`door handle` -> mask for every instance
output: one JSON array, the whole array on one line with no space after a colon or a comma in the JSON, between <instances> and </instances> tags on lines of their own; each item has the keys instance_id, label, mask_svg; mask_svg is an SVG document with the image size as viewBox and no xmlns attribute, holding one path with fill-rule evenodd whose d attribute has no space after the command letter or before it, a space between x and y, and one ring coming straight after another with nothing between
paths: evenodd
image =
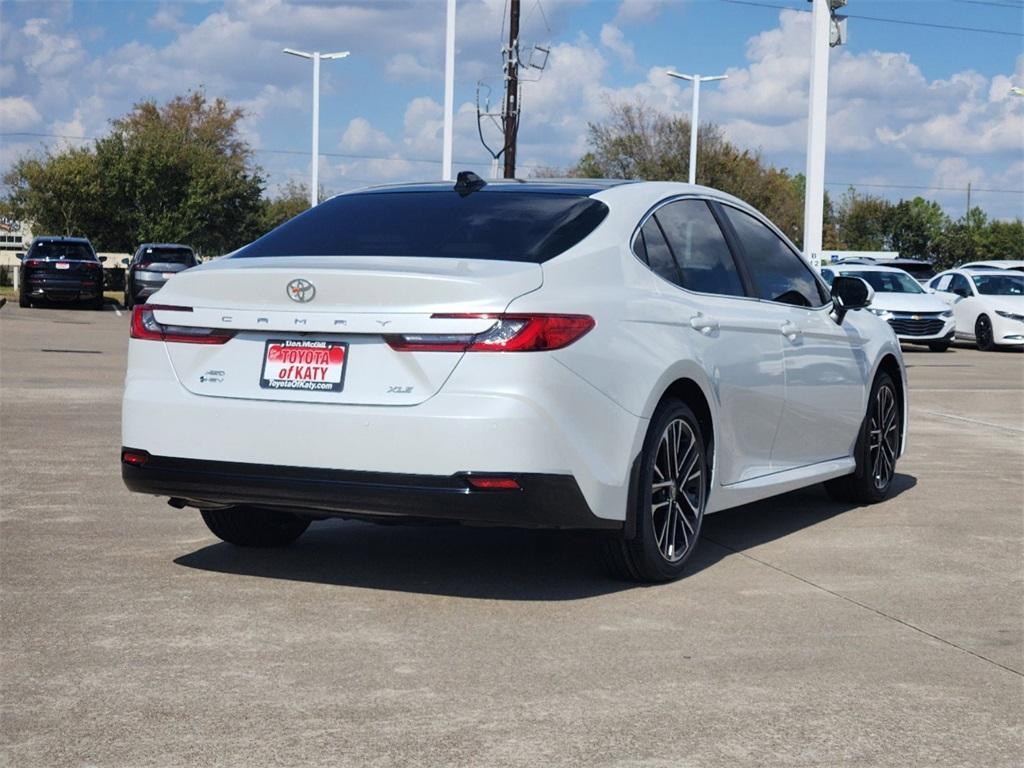
<instances>
[{"instance_id":1,"label":"door handle","mask_svg":"<svg viewBox=\"0 0 1024 768\"><path fill-rule=\"evenodd\" d=\"M789 341L793 342L801 335L801 331L799 327L791 321L787 320L780 325L780 329Z\"/></svg>"},{"instance_id":2,"label":"door handle","mask_svg":"<svg viewBox=\"0 0 1024 768\"><path fill-rule=\"evenodd\" d=\"M690 317L689 322L691 328L699 331L705 335L709 335L719 329L719 323L712 318L707 316L700 312Z\"/></svg>"}]
</instances>

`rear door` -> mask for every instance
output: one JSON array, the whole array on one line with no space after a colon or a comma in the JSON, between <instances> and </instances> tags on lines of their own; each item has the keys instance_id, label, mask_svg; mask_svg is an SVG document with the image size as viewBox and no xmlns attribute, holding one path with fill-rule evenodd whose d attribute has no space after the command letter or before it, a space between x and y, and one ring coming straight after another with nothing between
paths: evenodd
<instances>
[{"instance_id":1,"label":"rear door","mask_svg":"<svg viewBox=\"0 0 1024 768\"><path fill-rule=\"evenodd\" d=\"M780 335L759 310L758 303L748 296L746 286L712 210L703 199L674 200L658 209L642 228L638 241L641 255L665 281L663 295L672 305L668 313L683 320L685 337L679 340L687 353L703 363L710 374L720 406L719 421L720 440L727 447L717 453L716 477L719 483L726 485L769 474L772 444L784 404L784 369Z\"/></svg>"}]
</instances>

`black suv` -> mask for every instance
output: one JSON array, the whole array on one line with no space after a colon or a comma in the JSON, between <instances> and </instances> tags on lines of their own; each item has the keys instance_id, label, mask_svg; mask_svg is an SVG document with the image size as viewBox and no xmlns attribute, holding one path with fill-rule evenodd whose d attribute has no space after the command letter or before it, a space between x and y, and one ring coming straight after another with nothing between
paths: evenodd
<instances>
[{"instance_id":1,"label":"black suv","mask_svg":"<svg viewBox=\"0 0 1024 768\"><path fill-rule=\"evenodd\" d=\"M26 308L39 299L66 302L87 302L90 308L100 311L103 307L103 269L101 263L107 258L98 257L89 240L84 238L49 236L41 236L34 239L27 253L19 257L22 261L19 282L19 305Z\"/></svg>"},{"instance_id":2,"label":"black suv","mask_svg":"<svg viewBox=\"0 0 1024 768\"><path fill-rule=\"evenodd\" d=\"M148 297L161 288L169 278L178 272L196 266L199 262L192 248L186 245L157 243L146 243L139 246L131 260L122 260L128 266L125 278L124 306L131 309L136 303L144 303Z\"/></svg>"}]
</instances>

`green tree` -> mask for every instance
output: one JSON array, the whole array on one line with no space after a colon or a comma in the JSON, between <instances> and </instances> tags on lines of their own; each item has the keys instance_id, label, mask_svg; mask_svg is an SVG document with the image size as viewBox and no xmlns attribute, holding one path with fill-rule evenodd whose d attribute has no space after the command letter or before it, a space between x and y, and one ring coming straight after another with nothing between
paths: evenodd
<instances>
[{"instance_id":1,"label":"green tree","mask_svg":"<svg viewBox=\"0 0 1024 768\"><path fill-rule=\"evenodd\" d=\"M902 200L896 205L890 208L888 220L888 249L899 252L903 258L931 259L935 242L949 224L949 220L939 204L933 201L928 201L918 196L909 201Z\"/></svg>"},{"instance_id":2,"label":"green tree","mask_svg":"<svg viewBox=\"0 0 1024 768\"><path fill-rule=\"evenodd\" d=\"M289 181L284 186L276 197L271 198L265 201L262 216L261 227L263 231L267 232L308 209L310 194L308 184ZM323 199L322 189L318 198Z\"/></svg>"},{"instance_id":3,"label":"green tree","mask_svg":"<svg viewBox=\"0 0 1024 768\"><path fill-rule=\"evenodd\" d=\"M639 104L613 105L609 120L589 125L589 150L569 172L571 176L683 181L688 179L690 120L669 115ZM740 148L727 141L721 128L714 124L701 124L698 136L698 165L697 182L732 194L761 210L798 244L802 239L803 200L802 185L785 171L765 164L759 153Z\"/></svg>"},{"instance_id":4,"label":"green tree","mask_svg":"<svg viewBox=\"0 0 1024 768\"><path fill-rule=\"evenodd\" d=\"M225 252L250 240L261 231L263 178L253 165L251 150L238 133L243 111L230 108L223 99L208 100L201 91L158 105L152 101L139 102L127 115L112 121L110 133L84 148L19 159L5 176L12 205L21 217L34 221L34 231L87 235L100 250L129 251L143 241L185 242L206 254Z\"/></svg>"},{"instance_id":5,"label":"green tree","mask_svg":"<svg viewBox=\"0 0 1024 768\"><path fill-rule=\"evenodd\" d=\"M841 199L835 216L838 238L844 248L851 250L882 250L887 249L892 216L892 203L878 196L858 194L855 189L849 188Z\"/></svg>"}]
</instances>

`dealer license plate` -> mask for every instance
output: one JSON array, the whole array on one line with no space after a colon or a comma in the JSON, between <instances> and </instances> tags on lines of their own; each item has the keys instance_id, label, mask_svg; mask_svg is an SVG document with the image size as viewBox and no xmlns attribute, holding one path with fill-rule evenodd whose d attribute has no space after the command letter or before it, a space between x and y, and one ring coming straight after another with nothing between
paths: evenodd
<instances>
[{"instance_id":1,"label":"dealer license plate","mask_svg":"<svg viewBox=\"0 0 1024 768\"><path fill-rule=\"evenodd\" d=\"M265 389L320 391L340 392L343 388L348 345L340 342L305 340L284 340L270 339L266 343L260 386Z\"/></svg>"},{"instance_id":2,"label":"dealer license plate","mask_svg":"<svg viewBox=\"0 0 1024 768\"><path fill-rule=\"evenodd\" d=\"M66 263L61 263L59 262L55 264L55 268L59 270L66 270L70 268L70 264Z\"/></svg>"}]
</instances>

